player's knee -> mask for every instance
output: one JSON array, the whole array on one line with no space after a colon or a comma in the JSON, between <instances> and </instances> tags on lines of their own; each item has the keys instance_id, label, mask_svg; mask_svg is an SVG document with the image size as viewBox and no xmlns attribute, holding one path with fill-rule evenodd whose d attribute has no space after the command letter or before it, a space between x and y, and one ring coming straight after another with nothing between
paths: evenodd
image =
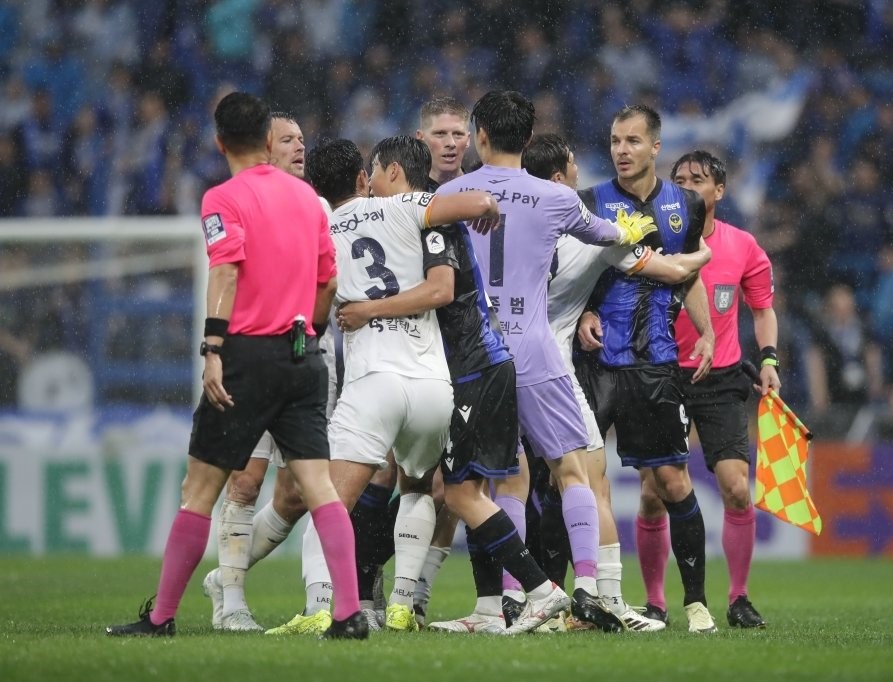
<instances>
[{"instance_id":1,"label":"player's knee","mask_svg":"<svg viewBox=\"0 0 893 682\"><path fill-rule=\"evenodd\" d=\"M259 479L247 471L233 472L229 479L227 493L227 499L241 504L252 505L257 501L263 479Z\"/></svg>"}]
</instances>

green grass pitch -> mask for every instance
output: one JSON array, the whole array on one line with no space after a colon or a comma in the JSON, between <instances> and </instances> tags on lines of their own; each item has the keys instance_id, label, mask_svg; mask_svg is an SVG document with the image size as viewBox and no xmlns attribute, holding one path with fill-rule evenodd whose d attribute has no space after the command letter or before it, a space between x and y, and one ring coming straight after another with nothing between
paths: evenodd
<instances>
[{"instance_id":1,"label":"green grass pitch","mask_svg":"<svg viewBox=\"0 0 893 682\"><path fill-rule=\"evenodd\" d=\"M668 566L667 584L671 626L663 633L610 635L590 632L510 637L449 635L424 631L416 634L374 633L367 642L321 642L314 639L214 633L209 626L210 602L201 595L200 581L212 564L204 561L190 583L177 618L179 633L174 639L107 639L103 626L135 619L140 600L154 591L160 561L155 558L134 557L107 559L66 556L27 558L0 556L0 680L7 682L30 680L103 681L311 681L448 680L500 682L525 680L684 681L746 681L893 680L893 575L889 558L755 562L750 580L751 597L770 625L763 631L730 630L725 621L726 574L721 559L708 564L708 598L720 632L710 636L687 633L676 566ZM248 579L248 599L258 621L269 628L283 623L303 605L299 562L288 558L271 558L252 569ZM428 618L442 619L463 616L473 607L474 596L467 556L455 552L437 580ZM625 595L630 603L643 603L643 590L634 557L625 557Z\"/></svg>"}]
</instances>

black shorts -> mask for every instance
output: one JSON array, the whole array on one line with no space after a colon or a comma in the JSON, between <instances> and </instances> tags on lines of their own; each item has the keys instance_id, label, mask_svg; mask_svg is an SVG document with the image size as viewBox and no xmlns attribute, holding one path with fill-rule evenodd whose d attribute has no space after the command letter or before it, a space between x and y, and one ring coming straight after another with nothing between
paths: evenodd
<instances>
[{"instance_id":1,"label":"black shorts","mask_svg":"<svg viewBox=\"0 0 893 682\"><path fill-rule=\"evenodd\" d=\"M234 405L222 412L215 409L204 394L194 412L189 454L203 461L224 469L243 470L264 431L269 431L286 461L294 459L329 459L329 450L327 437L326 406L328 390L328 372L314 336L307 339L305 360L299 363L292 362L288 334L279 336L228 336L222 346L223 386L232 397Z\"/></svg>"},{"instance_id":2,"label":"black shorts","mask_svg":"<svg viewBox=\"0 0 893 682\"><path fill-rule=\"evenodd\" d=\"M691 383L692 370L682 369L682 386L687 415L697 430L708 469L713 472L716 462L726 459L735 459L749 462L748 416L747 403L752 393L752 382L737 364L731 367L720 369L712 369L710 373L696 384Z\"/></svg>"},{"instance_id":3,"label":"black shorts","mask_svg":"<svg viewBox=\"0 0 893 682\"><path fill-rule=\"evenodd\" d=\"M453 385L454 407L450 429L450 443L440 459L444 482L455 484L471 479L490 478L502 478L519 473L519 435L515 367L513 362L507 361L486 370L477 378Z\"/></svg>"},{"instance_id":4,"label":"black shorts","mask_svg":"<svg viewBox=\"0 0 893 682\"><path fill-rule=\"evenodd\" d=\"M578 364L577 375L586 396L595 414L599 429L603 437L611 426L615 427L618 453L623 465L637 468L686 463L688 459L687 419L682 400L681 379L678 365L670 364L625 368L611 368L588 362Z\"/></svg>"}]
</instances>

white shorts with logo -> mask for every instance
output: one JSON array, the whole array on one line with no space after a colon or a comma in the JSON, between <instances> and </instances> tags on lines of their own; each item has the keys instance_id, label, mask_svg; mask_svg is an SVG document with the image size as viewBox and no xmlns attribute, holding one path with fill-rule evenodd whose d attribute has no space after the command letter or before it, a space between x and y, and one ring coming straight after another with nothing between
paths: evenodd
<instances>
[{"instance_id":1,"label":"white shorts with logo","mask_svg":"<svg viewBox=\"0 0 893 682\"><path fill-rule=\"evenodd\" d=\"M328 430L331 459L350 461L385 468L388 449L393 448L395 461L409 477L419 478L437 465L448 441L450 424L453 408L453 393L451 384L443 380L412 378L389 372L373 372L345 385L330 421Z\"/></svg>"},{"instance_id":2,"label":"white shorts with logo","mask_svg":"<svg viewBox=\"0 0 893 682\"><path fill-rule=\"evenodd\" d=\"M265 431L255 448L249 457L269 460L269 463L284 469L286 465L281 453L272 436L268 431Z\"/></svg>"}]
</instances>

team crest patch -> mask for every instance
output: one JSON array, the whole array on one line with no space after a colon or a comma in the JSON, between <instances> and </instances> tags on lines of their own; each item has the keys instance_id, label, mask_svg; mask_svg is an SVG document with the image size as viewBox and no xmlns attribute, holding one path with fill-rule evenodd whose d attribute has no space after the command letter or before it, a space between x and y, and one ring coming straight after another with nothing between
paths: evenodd
<instances>
[{"instance_id":1,"label":"team crest patch","mask_svg":"<svg viewBox=\"0 0 893 682\"><path fill-rule=\"evenodd\" d=\"M203 230L205 234L205 239L208 246L226 237L226 232L219 213L215 213L207 216L202 220Z\"/></svg>"},{"instance_id":2,"label":"team crest patch","mask_svg":"<svg viewBox=\"0 0 893 682\"><path fill-rule=\"evenodd\" d=\"M677 234L681 232L683 226L683 222L680 215L676 213L672 213L669 217L669 225L672 231Z\"/></svg>"},{"instance_id":3,"label":"team crest patch","mask_svg":"<svg viewBox=\"0 0 893 682\"><path fill-rule=\"evenodd\" d=\"M443 252L445 248L443 237L440 233L432 232L426 235L425 239L427 246L428 252L432 254L438 254Z\"/></svg>"},{"instance_id":4,"label":"team crest patch","mask_svg":"<svg viewBox=\"0 0 893 682\"><path fill-rule=\"evenodd\" d=\"M714 306L719 313L726 313L732 306L736 292L737 287L734 285L722 285L718 284L714 286Z\"/></svg>"}]
</instances>

